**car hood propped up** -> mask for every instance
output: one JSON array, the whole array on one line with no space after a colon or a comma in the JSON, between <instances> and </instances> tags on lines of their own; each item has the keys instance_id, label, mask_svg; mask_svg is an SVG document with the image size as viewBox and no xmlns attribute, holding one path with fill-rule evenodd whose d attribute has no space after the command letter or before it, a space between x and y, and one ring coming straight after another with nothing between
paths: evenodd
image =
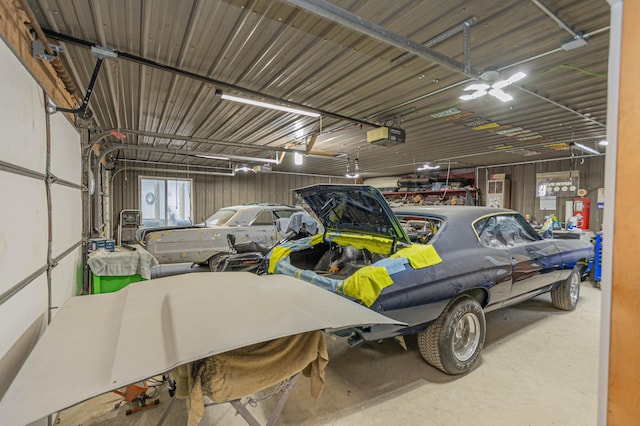
<instances>
[{"instance_id":1,"label":"car hood propped up","mask_svg":"<svg viewBox=\"0 0 640 426\"><path fill-rule=\"evenodd\" d=\"M321 221L326 231L333 232L351 232L389 238L395 241L410 244L410 240L384 198L378 190L370 186L362 185L342 185L320 184L306 187L295 190L296 194L303 198Z\"/></svg>"}]
</instances>

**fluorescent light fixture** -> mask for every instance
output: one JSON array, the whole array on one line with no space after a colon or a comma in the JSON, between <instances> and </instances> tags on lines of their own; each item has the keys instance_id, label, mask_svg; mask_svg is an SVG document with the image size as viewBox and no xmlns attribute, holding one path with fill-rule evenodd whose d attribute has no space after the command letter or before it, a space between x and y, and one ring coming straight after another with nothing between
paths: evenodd
<instances>
[{"instance_id":1,"label":"fluorescent light fixture","mask_svg":"<svg viewBox=\"0 0 640 426\"><path fill-rule=\"evenodd\" d=\"M221 156L200 154L195 154L196 157L212 159L219 160L232 160L245 161L257 163L262 163L279 164L279 160L277 159L263 158L232 155Z\"/></svg>"},{"instance_id":2,"label":"fluorescent light fixture","mask_svg":"<svg viewBox=\"0 0 640 426\"><path fill-rule=\"evenodd\" d=\"M427 163L421 167L417 168L418 171L429 170L433 170L441 168L439 164L432 165L428 163Z\"/></svg>"},{"instance_id":3,"label":"fluorescent light fixture","mask_svg":"<svg viewBox=\"0 0 640 426\"><path fill-rule=\"evenodd\" d=\"M256 106L266 108L282 111L286 112L313 117L320 117L319 113L312 112L288 107L264 102L254 100L245 98L228 95L220 92L221 98L227 100ZM218 91L215 93L218 94Z\"/></svg>"},{"instance_id":4,"label":"fluorescent light fixture","mask_svg":"<svg viewBox=\"0 0 640 426\"><path fill-rule=\"evenodd\" d=\"M602 140L598 142L598 145L602 146L606 146L608 145L608 141L606 140Z\"/></svg>"},{"instance_id":5,"label":"fluorescent light fixture","mask_svg":"<svg viewBox=\"0 0 640 426\"><path fill-rule=\"evenodd\" d=\"M294 164L299 166L302 165L303 165L303 155L300 153L296 152L295 154L294 152Z\"/></svg>"},{"instance_id":6,"label":"fluorescent light fixture","mask_svg":"<svg viewBox=\"0 0 640 426\"><path fill-rule=\"evenodd\" d=\"M593 154L600 155L600 153L599 151L595 149L576 142L574 142L574 145L578 148L585 152L588 152Z\"/></svg>"},{"instance_id":7,"label":"fluorescent light fixture","mask_svg":"<svg viewBox=\"0 0 640 426\"><path fill-rule=\"evenodd\" d=\"M221 156L207 155L197 154L196 157L211 159L222 160L230 160L230 158L228 157Z\"/></svg>"}]
</instances>

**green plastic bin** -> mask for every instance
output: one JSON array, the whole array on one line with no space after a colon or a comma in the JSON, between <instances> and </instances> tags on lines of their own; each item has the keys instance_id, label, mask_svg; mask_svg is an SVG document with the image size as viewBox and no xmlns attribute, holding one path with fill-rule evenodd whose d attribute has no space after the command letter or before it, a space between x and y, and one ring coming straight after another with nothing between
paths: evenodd
<instances>
[{"instance_id":1,"label":"green plastic bin","mask_svg":"<svg viewBox=\"0 0 640 426\"><path fill-rule=\"evenodd\" d=\"M131 283L137 282L146 280L139 274L137 274L126 276L100 276L93 274L93 294L109 293L117 291L125 287Z\"/></svg>"}]
</instances>

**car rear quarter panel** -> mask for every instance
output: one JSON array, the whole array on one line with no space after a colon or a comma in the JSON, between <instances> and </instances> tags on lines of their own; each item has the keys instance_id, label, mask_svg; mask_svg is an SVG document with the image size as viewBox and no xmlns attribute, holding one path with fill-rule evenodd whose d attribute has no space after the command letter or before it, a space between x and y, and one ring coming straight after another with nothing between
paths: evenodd
<instances>
[{"instance_id":1,"label":"car rear quarter panel","mask_svg":"<svg viewBox=\"0 0 640 426\"><path fill-rule=\"evenodd\" d=\"M435 242L434 245L443 261L438 265L416 270L407 266L406 270L394 277L394 284L384 289L372 307L375 310L412 325L422 324L434 320L442 311L448 302L456 296L473 289L482 289L486 294L486 299L480 302L486 306L496 304L508 298L511 286L511 264L506 250L485 248L478 244L471 247L457 247ZM442 237L447 235L443 232ZM438 241L443 241L441 237Z\"/></svg>"},{"instance_id":2,"label":"car rear quarter panel","mask_svg":"<svg viewBox=\"0 0 640 426\"><path fill-rule=\"evenodd\" d=\"M168 230L150 233L147 238L146 249L161 263L205 262L216 253L228 251L227 234L234 234L238 243L249 241L255 241L264 245L272 245L275 241L275 228L270 226L245 228L221 227L213 227L194 229Z\"/></svg>"}]
</instances>

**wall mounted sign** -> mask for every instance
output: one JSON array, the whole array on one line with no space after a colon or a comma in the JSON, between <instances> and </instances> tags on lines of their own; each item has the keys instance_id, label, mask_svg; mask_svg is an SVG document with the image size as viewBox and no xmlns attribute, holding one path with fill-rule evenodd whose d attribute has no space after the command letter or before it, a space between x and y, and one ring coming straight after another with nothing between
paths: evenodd
<instances>
[{"instance_id":1,"label":"wall mounted sign","mask_svg":"<svg viewBox=\"0 0 640 426\"><path fill-rule=\"evenodd\" d=\"M555 211L556 209L556 197L554 196L542 196L544 197L540 197L540 210L550 210Z\"/></svg>"},{"instance_id":2,"label":"wall mounted sign","mask_svg":"<svg viewBox=\"0 0 640 426\"><path fill-rule=\"evenodd\" d=\"M543 173L536 173L536 197L555 196L560 196L567 197L576 196L579 185L579 173L576 169L572 171Z\"/></svg>"}]
</instances>

